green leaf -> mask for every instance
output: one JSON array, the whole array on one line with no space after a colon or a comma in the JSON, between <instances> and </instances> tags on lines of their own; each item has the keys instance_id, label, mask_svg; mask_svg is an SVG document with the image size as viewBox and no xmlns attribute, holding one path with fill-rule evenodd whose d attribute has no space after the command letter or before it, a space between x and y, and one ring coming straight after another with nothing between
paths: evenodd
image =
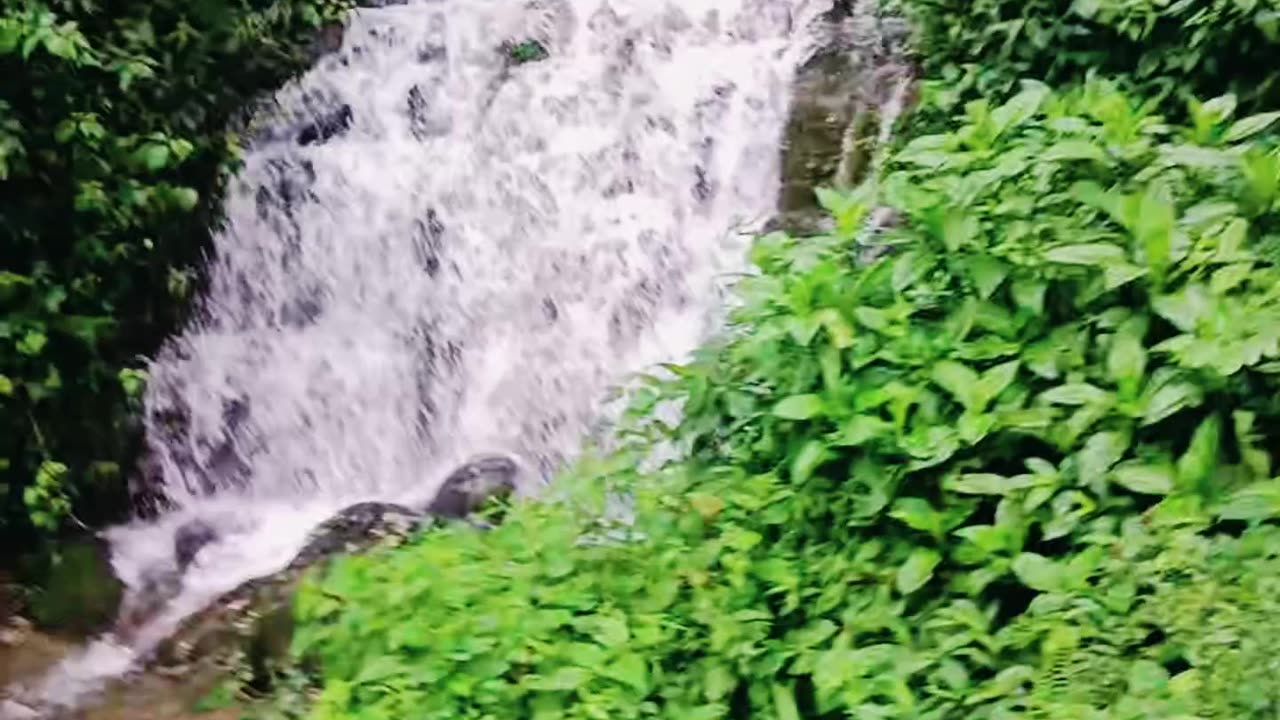
<instances>
[{"instance_id":1,"label":"green leaf","mask_svg":"<svg viewBox=\"0 0 1280 720\"><path fill-rule=\"evenodd\" d=\"M1280 112L1273 111L1253 115L1240 119L1231 126L1223 136L1224 142L1235 143L1253 136L1265 130L1280 119Z\"/></svg>"},{"instance_id":2,"label":"green leaf","mask_svg":"<svg viewBox=\"0 0 1280 720\"><path fill-rule=\"evenodd\" d=\"M866 415L855 415L847 420L842 426L839 434L834 441L835 445L850 447L862 446L875 439L886 436L892 431L893 427L890 423L878 417Z\"/></svg>"},{"instance_id":3,"label":"green leaf","mask_svg":"<svg viewBox=\"0 0 1280 720\"><path fill-rule=\"evenodd\" d=\"M160 143L147 143L141 147L135 155L139 163L143 165L148 171L156 172L166 167L170 156L170 151L167 145Z\"/></svg>"},{"instance_id":4,"label":"green leaf","mask_svg":"<svg viewBox=\"0 0 1280 720\"><path fill-rule=\"evenodd\" d=\"M1250 521L1265 521L1280 517L1280 479L1273 479L1252 484L1235 492L1217 511L1218 516L1225 520Z\"/></svg>"},{"instance_id":5,"label":"green leaf","mask_svg":"<svg viewBox=\"0 0 1280 720\"><path fill-rule=\"evenodd\" d=\"M1022 553L1015 558L1011 566L1014 573L1022 584L1032 589L1042 592L1054 592L1059 590L1064 586L1064 570L1051 560L1041 555L1033 553Z\"/></svg>"},{"instance_id":6,"label":"green leaf","mask_svg":"<svg viewBox=\"0 0 1280 720\"><path fill-rule=\"evenodd\" d=\"M1114 398L1113 394L1087 383L1072 383L1053 388L1041 394L1038 399L1042 402L1053 404L1077 406L1082 405L1092 405L1112 402Z\"/></svg>"},{"instance_id":7,"label":"green leaf","mask_svg":"<svg viewBox=\"0 0 1280 720\"><path fill-rule=\"evenodd\" d=\"M644 659L636 653L626 653L609 665L605 672L606 676L625 684L638 691L644 692L649 689L649 671Z\"/></svg>"},{"instance_id":8,"label":"green leaf","mask_svg":"<svg viewBox=\"0 0 1280 720\"><path fill-rule=\"evenodd\" d=\"M801 716L792 690L788 687L775 682L772 687L773 702L776 720L801 720Z\"/></svg>"},{"instance_id":9,"label":"green leaf","mask_svg":"<svg viewBox=\"0 0 1280 720\"><path fill-rule=\"evenodd\" d=\"M1004 496L1010 493L1029 488L1037 484L1034 477L1027 475L1011 477L987 473L972 473L963 475L944 481L944 487L953 492L965 494L990 495Z\"/></svg>"},{"instance_id":10,"label":"green leaf","mask_svg":"<svg viewBox=\"0 0 1280 720\"><path fill-rule=\"evenodd\" d=\"M934 382L945 390L967 409L976 409L979 380L979 375L968 367L960 363L948 360L943 360L934 365L931 375Z\"/></svg>"},{"instance_id":11,"label":"green leaf","mask_svg":"<svg viewBox=\"0 0 1280 720\"><path fill-rule=\"evenodd\" d=\"M186 212L193 210L197 204L199 199L199 195L197 191L193 189L184 187L174 188L173 195L176 204L179 209Z\"/></svg>"},{"instance_id":12,"label":"green leaf","mask_svg":"<svg viewBox=\"0 0 1280 720\"><path fill-rule=\"evenodd\" d=\"M932 578L934 571L942 559L940 554L933 550L925 548L917 548L897 571L895 582L898 591L905 595L910 594L921 588Z\"/></svg>"},{"instance_id":13,"label":"green leaf","mask_svg":"<svg viewBox=\"0 0 1280 720\"><path fill-rule=\"evenodd\" d=\"M793 460L790 470L790 476L793 482L802 483L808 480L813 475L814 471L829 459L831 455L823 443L813 440L804 444Z\"/></svg>"},{"instance_id":14,"label":"green leaf","mask_svg":"<svg viewBox=\"0 0 1280 720\"><path fill-rule=\"evenodd\" d=\"M977 406L973 410L983 410L1013 384L1021 365L1020 361L1015 360L998 365L984 372L979 381L974 396Z\"/></svg>"},{"instance_id":15,"label":"green leaf","mask_svg":"<svg viewBox=\"0 0 1280 720\"><path fill-rule=\"evenodd\" d=\"M933 535L938 536L942 533L942 516L925 500L918 498L900 498L894 502L890 517L897 519L913 529Z\"/></svg>"},{"instance_id":16,"label":"green leaf","mask_svg":"<svg viewBox=\"0 0 1280 720\"><path fill-rule=\"evenodd\" d=\"M48 337L43 333L38 331L31 331L26 333L22 339L16 344L16 349L22 354L28 356L39 356L47 344Z\"/></svg>"},{"instance_id":17,"label":"green leaf","mask_svg":"<svg viewBox=\"0 0 1280 720\"><path fill-rule=\"evenodd\" d=\"M1136 395L1144 375L1147 361L1147 353L1143 343L1147 324L1144 318L1134 318L1122 325L1112 338L1107 358L1107 369L1109 377L1120 386L1123 393L1129 396Z\"/></svg>"},{"instance_id":18,"label":"green leaf","mask_svg":"<svg viewBox=\"0 0 1280 720\"><path fill-rule=\"evenodd\" d=\"M1094 266L1102 267L1114 263L1123 263L1127 258L1125 251L1119 246L1108 243L1086 243L1080 244L1061 246L1049 249L1045 253L1046 259L1054 263Z\"/></svg>"},{"instance_id":19,"label":"green leaf","mask_svg":"<svg viewBox=\"0 0 1280 720\"><path fill-rule=\"evenodd\" d=\"M1130 438L1128 433L1117 431L1102 431L1090 436L1076 456L1080 484L1099 493L1105 486L1105 482L1108 472L1122 459L1129 448Z\"/></svg>"},{"instance_id":20,"label":"green leaf","mask_svg":"<svg viewBox=\"0 0 1280 720\"><path fill-rule=\"evenodd\" d=\"M1169 495L1175 487L1175 472L1173 467L1167 464L1148 464L1138 461L1131 461L1117 466L1112 470L1111 479L1121 486L1135 493L1154 495Z\"/></svg>"},{"instance_id":21,"label":"green leaf","mask_svg":"<svg viewBox=\"0 0 1280 720\"><path fill-rule=\"evenodd\" d=\"M988 255L978 255L968 260L967 265L970 276L973 280L978 291L978 295L983 299L989 299L1004 281L1009 273L1009 266L1003 262Z\"/></svg>"},{"instance_id":22,"label":"green leaf","mask_svg":"<svg viewBox=\"0 0 1280 720\"><path fill-rule=\"evenodd\" d=\"M1057 142L1047 148L1041 156L1041 160L1049 162L1062 161L1087 160L1105 163L1109 162L1109 158L1103 148L1092 142L1085 140L1069 139Z\"/></svg>"},{"instance_id":23,"label":"green leaf","mask_svg":"<svg viewBox=\"0 0 1280 720\"><path fill-rule=\"evenodd\" d=\"M1013 298L1018 307L1028 311L1035 315L1041 315L1044 311L1044 303L1048 285L1045 281L1039 278L1017 278L1012 284L1011 290Z\"/></svg>"},{"instance_id":24,"label":"green leaf","mask_svg":"<svg viewBox=\"0 0 1280 720\"><path fill-rule=\"evenodd\" d=\"M1183 490L1198 491L1202 494L1208 494L1211 490L1208 485L1219 465L1221 437L1221 420L1215 413L1201 422L1194 433L1187 449L1177 462L1177 478Z\"/></svg>"},{"instance_id":25,"label":"green leaf","mask_svg":"<svg viewBox=\"0 0 1280 720\"><path fill-rule=\"evenodd\" d=\"M807 420L822 415L824 411L824 403L820 396L813 394L803 394L788 397L779 402L773 409L773 414L778 417L790 420Z\"/></svg>"},{"instance_id":26,"label":"green leaf","mask_svg":"<svg viewBox=\"0 0 1280 720\"><path fill-rule=\"evenodd\" d=\"M14 389L14 384L10 378L0 373L0 397L8 397L13 395Z\"/></svg>"},{"instance_id":27,"label":"green leaf","mask_svg":"<svg viewBox=\"0 0 1280 720\"><path fill-rule=\"evenodd\" d=\"M1188 382L1170 382L1159 386L1147 403L1142 425L1150 425L1161 421L1184 409L1199 406L1203 401L1203 393L1199 386Z\"/></svg>"}]
</instances>

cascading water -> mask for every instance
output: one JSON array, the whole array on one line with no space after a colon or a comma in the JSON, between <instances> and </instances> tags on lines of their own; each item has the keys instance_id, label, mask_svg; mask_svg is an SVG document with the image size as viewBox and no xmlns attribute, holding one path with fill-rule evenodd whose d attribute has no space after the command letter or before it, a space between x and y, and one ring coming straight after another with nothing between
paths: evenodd
<instances>
[{"instance_id":1,"label":"cascading water","mask_svg":"<svg viewBox=\"0 0 1280 720\"><path fill-rule=\"evenodd\" d=\"M746 232L771 215L779 183L779 150L795 70L815 48L814 23L832 0L422 0L357 12L346 30L344 44L257 116L259 130L227 200L225 229L216 237L209 287L193 323L154 360L146 403L152 482L174 508L160 518L110 530L115 569L134 593L159 569L173 566L173 532L195 517L218 531L182 576L176 598L127 638L107 635L61 665L34 692L45 705L70 704L136 664L186 617L245 580L275 572L288 564L314 526L350 502L373 499L413 503L429 498L448 469L475 452L496 450L518 456L545 478L572 453L597 417L608 390L632 372L686 355L715 323L722 278L744 266ZM511 62L511 43L537 39L549 57L523 65Z\"/></svg>"}]
</instances>

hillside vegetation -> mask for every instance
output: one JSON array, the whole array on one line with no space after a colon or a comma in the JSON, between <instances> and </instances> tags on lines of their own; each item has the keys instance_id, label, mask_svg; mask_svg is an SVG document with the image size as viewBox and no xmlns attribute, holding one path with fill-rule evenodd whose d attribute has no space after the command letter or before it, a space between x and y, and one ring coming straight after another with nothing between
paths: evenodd
<instances>
[{"instance_id":1,"label":"hillside vegetation","mask_svg":"<svg viewBox=\"0 0 1280 720\"><path fill-rule=\"evenodd\" d=\"M328 720L564 718L993 719L1273 718L1280 714L1280 491L1271 450L1280 446L1280 247L1280 168L1273 89L1279 5L1275 1L1020 0L905 1L925 70L923 101L877 175L855 190L820 193L837 229L827 237L760 237L729 328L691 362L638 381L614 451L586 459L562 479L553 498L512 508L492 532L445 527L402 547L344 560L301 591L294 649L303 673L283 685L275 714ZM891 250L871 265L858 261L867 213L880 205L896 208L900 220L871 239ZM644 462L659 445L675 451L660 465ZM684 412L673 426L657 410L674 404Z\"/></svg>"}]
</instances>

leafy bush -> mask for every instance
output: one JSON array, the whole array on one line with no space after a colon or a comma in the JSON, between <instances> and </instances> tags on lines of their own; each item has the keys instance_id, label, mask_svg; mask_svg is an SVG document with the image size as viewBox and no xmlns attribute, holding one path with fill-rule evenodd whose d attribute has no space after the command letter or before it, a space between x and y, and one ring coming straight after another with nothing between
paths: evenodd
<instances>
[{"instance_id":1,"label":"leafy bush","mask_svg":"<svg viewBox=\"0 0 1280 720\"><path fill-rule=\"evenodd\" d=\"M1052 83L1082 80L1089 73L1122 74L1155 95L1173 95L1178 109L1186 96L1216 94L1233 88L1249 107L1274 107L1280 104L1280 74L1273 61L1280 48L1280 3L1275 0L898 0L919 29L919 54L931 77L953 97L976 89L981 94L999 94L1011 88L1019 78L1036 77Z\"/></svg>"},{"instance_id":2,"label":"leafy bush","mask_svg":"<svg viewBox=\"0 0 1280 720\"><path fill-rule=\"evenodd\" d=\"M192 267L203 252L219 198L220 177L236 158L235 138L226 133L231 118L257 93L274 88L302 66L318 25L342 11L342 0L126 0L105 5L81 0L15 0L0 11L0 103L0 498L0 522L55 530L77 499L81 511L122 506L118 491L122 465L129 457L125 419L144 377L130 367L177 323L196 275Z\"/></svg>"},{"instance_id":3,"label":"leafy bush","mask_svg":"<svg viewBox=\"0 0 1280 720\"><path fill-rule=\"evenodd\" d=\"M822 193L839 232L816 238L763 237L753 253L761 274L743 282L731 332L667 380L651 379L636 391L623 451L578 470L560 502L521 506L491 533L452 529L427 535L409 548L345 561L299 596L297 651L321 668L315 718L890 718L1262 718L1280 709L1273 659L1278 589L1280 494L1269 450L1279 441L1280 269L1263 253L1280 212L1280 153L1255 139L1269 116L1232 119L1230 97L1204 103L1190 126L1172 127L1108 83L1096 82L1060 95L1032 83L1005 104L972 103L946 133L917 138L891 157L879 184L851 197ZM883 199L903 218L875 241L894 250L883 260L863 266L854 242L869 207ZM670 443L678 458L650 472L637 469L654 446ZM673 401L684 407L681 421L669 426L656 409Z\"/></svg>"}]
</instances>

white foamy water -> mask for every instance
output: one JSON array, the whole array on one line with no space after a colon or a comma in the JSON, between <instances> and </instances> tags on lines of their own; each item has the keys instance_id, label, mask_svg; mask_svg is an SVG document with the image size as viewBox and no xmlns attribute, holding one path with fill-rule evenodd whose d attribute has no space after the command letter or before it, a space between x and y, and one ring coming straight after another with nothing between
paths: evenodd
<instances>
[{"instance_id":1,"label":"white foamy water","mask_svg":"<svg viewBox=\"0 0 1280 720\"><path fill-rule=\"evenodd\" d=\"M151 474L175 509L158 519L109 530L115 568L132 589L157 570L173 566L173 531L194 517L220 530L221 538L199 553L174 600L126 641L106 636L55 670L33 694L45 704L69 705L136 665L187 616L243 582L285 568L318 522L356 500L423 502L455 464L478 452L508 452L549 477L589 434L609 389L637 370L684 357L714 327L726 274L743 270L748 233L772 213L779 183L780 147L795 69L813 52L816 17L833 6L829 0L423 0L358 12L348 25L343 47L277 96L226 202L227 226L216 237L208 290L195 320L154 360L146 402ZM534 36L550 51L542 61L512 67L499 45ZM303 127L328 117L332 137Z\"/></svg>"}]
</instances>

